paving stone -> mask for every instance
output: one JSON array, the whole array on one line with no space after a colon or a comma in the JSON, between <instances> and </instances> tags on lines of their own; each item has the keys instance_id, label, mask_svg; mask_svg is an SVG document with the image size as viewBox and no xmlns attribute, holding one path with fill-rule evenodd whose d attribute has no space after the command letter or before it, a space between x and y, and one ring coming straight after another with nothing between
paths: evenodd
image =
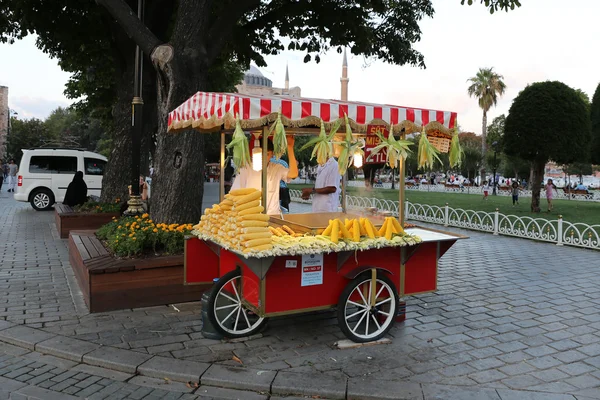
<instances>
[{"instance_id":1,"label":"paving stone","mask_svg":"<svg viewBox=\"0 0 600 400\"><path fill-rule=\"evenodd\" d=\"M18 390L18 393L29 397L34 399L53 400L75 400L80 398L67 394L49 390L33 386L27 386L23 388Z\"/></svg>"},{"instance_id":2,"label":"paving stone","mask_svg":"<svg viewBox=\"0 0 600 400\"><path fill-rule=\"evenodd\" d=\"M239 368L223 366L214 364L201 376L201 385L207 385L245 390L264 391L269 391L277 372L268 370L260 370L245 368Z\"/></svg>"},{"instance_id":3,"label":"paving stone","mask_svg":"<svg viewBox=\"0 0 600 400\"><path fill-rule=\"evenodd\" d=\"M518 391L507 389L497 389L497 392L502 400L577 400L573 395L565 394L542 393L536 392Z\"/></svg>"},{"instance_id":4,"label":"paving stone","mask_svg":"<svg viewBox=\"0 0 600 400\"><path fill-rule=\"evenodd\" d=\"M21 388L25 387L28 385L25 383L21 382L11 379L3 377L0 376L0 389L3 390L10 392L14 391L15 392Z\"/></svg>"},{"instance_id":5,"label":"paving stone","mask_svg":"<svg viewBox=\"0 0 600 400\"><path fill-rule=\"evenodd\" d=\"M307 373L301 374L284 371L279 371L272 384L271 389L272 394L317 395L327 398L336 399L344 399L346 392L346 380L333 380L326 375L314 373Z\"/></svg>"},{"instance_id":6,"label":"paving stone","mask_svg":"<svg viewBox=\"0 0 600 400\"><path fill-rule=\"evenodd\" d=\"M189 387L184 383L167 380L163 379L147 377L143 376L136 376L128 381L129 384L133 384L143 386L162 389L168 391L172 391L184 393L190 393L194 390Z\"/></svg>"},{"instance_id":7,"label":"paving stone","mask_svg":"<svg viewBox=\"0 0 600 400\"><path fill-rule=\"evenodd\" d=\"M83 361L88 364L128 373L136 373L137 367L152 357L149 355L127 350L113 348L111 347L102 347L94 351L83 356Z\"/></svg>"},{"instance_id":8,"label":"paving stone","mask_svg":"<svg viewBox=\"0 0 600 400\"><path fill-rule=\"evenodd\" d=\"M98 349L100 346L96 344L63 336L56 336L35 345L35 351L42 353L60 357L77 362L81 362L84 355Z\"/></svg>"},{"instance_id":9,"label":"paving stone","mask_svg":"<svg viewBox=\"0 0 600 400\"><path fill-rule=\"evenodd\" d=\"M395 400L414 400L423 398L421 386L417 383L403 382L388 381L384 383L373 379L352 379L348 381L347 395L347 399L352 400L382 400L386 399Z\"/></svg>"},{"instance_id":10,"label":"paving stone","mask_svg":"<svg viewBox=\"0 0 600 400\"><path fill-rule=\"evenodd\" d=\"M451 399L470 400L501 400L501 399L497 392L493 389L460 387L456 386L444 386L432 384L422 384L424 400L447 400Z\"/></svg>"},{"instance_id":11,"label":"paving stone","mask_svg":"<svg viewBox=\"0 0 600 400\"><path fill-rule=\"evenodd\" d=\"M210 386L201 386L193 393L199 396L200 399L237 400L267 400L269 395L258 394L260 393L246 391L223 388L219 388Z\"/></svg>"},{"instance_id":12,"label":"paving stone","mask_svg":"<svg viewBox=\"0 0 600 400\"><path fill-rule=\"evenodd\" d=\"M36 329L20 325L17 325L0 331L0 341L2 341L32 350L34 350L35 345L38 343L54 337L55 335Z\"/></svg>"},{"instance_id":13,"label":"paving stone","mask_svg":"<svg viewBox=\"0 0 600 400\"><path fill-rule=\"evenodd\" d=\"M111 381L125 381L129 379L134 375L130 374L96 366L84 364L80 364L70 369L73 371L82 372L87 374L105 378L107 378Z\"/></svg>"},{"instance_id":14,"label":"paving stone","mask_svg":"<svg viewBox=\"0 0 600 400\"><path fill-rule=\"evenodd\" d=\"M138 368L138 372L143 375L156 378L170 378L171 380L183 382L199 382L200 378L205 372L209 368L210 364L164 357L156 356L141 364Z\"/></svg>"}]
</instances>

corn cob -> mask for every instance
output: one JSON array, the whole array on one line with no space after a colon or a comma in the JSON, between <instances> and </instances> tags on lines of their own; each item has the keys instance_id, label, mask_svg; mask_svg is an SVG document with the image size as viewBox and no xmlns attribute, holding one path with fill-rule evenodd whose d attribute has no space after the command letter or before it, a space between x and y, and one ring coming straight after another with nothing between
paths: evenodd
<instances>
[{"instance_id":1,"label":"corn cob","mask_svg":"<svg viewBox=\"0 0 600 400\"><path fill-rule=\"evenodd\" d=\"M257 214L249 214L238 217L243 221L251 221L251 220L255 221L268 222L270 218L268 215L264 214L260 214L256 213Z\"/></svg>"},{"instance_id":2,"label":"corn cob","mask_svg":"<svg viewBox=\"0 0 600 400\"><path fill-rule=\"evenodd\" d=\"M324 236L329 236L331 233L333 225L333 221L331 220L330 219L327 228L320 234Z\"/></svg>"},{"instance_id":3,"label":"corn cob","mask_svg":"<svg viewBox=\"0 0 600 400\"><path fill-rule=\"evenodd\" d=\"M271 238L272 236L271 232L266 231L268 232L260 233L252 233L240 235L240 240L243 241L250 241L254 239L258 239Z\"/></svg>"},{"instance_id":4,"label":"corn cob","mask_svg":"<svg viewBox=\"0 0 600 400\"><path fill-rule=\"evenodd\" d=\"M243 228L254 227L268 227L268 223L267 221L249 220L242 220L241 223L240 223Z\"/></svg>"},{"instance_id":5,"label":"corn cob","mask_svg":"<svg viewBox=\"0 0 600 400\"><path fill-rule=\"evenodd\" d=\"M270 237L266 238L262 238L254 239L247 241L244 243L245 247L254 247L266 244L270 244L272 243L272 239L273 238Z\"/></svg>"},{"instance_id":6,"label":"corn cob","mask_svg":"<svg viewBox=\"0 0 600 400\"><path fill-rule=\"evenodd\" d=\"M286 153L287 147L287 140L284 127L281 118L281 112L279 110L277 118L275 122L271 128L269 135L273 135L273 152L274 156L278 159Z\"/></svg>"},{"instance_id":7,"label":"corn cob","mask_svg":"<svg viewBox=\"0 0 600 400\"><path fill-rule=\"evenodd\" d=\"M242 196L238 198L234 199L234 204L237 205L241 205L251 201L256 200L261 198L262 192L257 190L255 190L255 191L249 194Z\"/></svg>"},{"instance_id":8,"label":"corn cob","mask_svg":"<svg viewBox=\"0 0 600 400\"><path fill-rule=\"evenodd\" d=\"M367 219L365 222L365 227L368 237L372 239L375 238L375 230L370 220Z\"/></svg>"},{"instance_id":9,"label":"corn cob","mask_svg":"<svg viewBox=\"0 0 600 400\"><path fill-rule=\"evenodd\" d=\"M360 233L360 225L359 220L355 219L353 221L353 239L355 242L359 242L361 234Z\"/></svg>"},{"instance_id":10,"label":"corn cob","mask_svg":"<svg viewBox=\"0 0 600 400\"><path fill-rule=\"evenodd\" d=\"M329 135L327 135L325 129L323 121L321 119L321 126L320 133L318 137L312 139L303 146L302 146L300 150L303 150L310 147L310 146L314 146L313 150L311 154L311 160L316 157L319 165L324 165L331 156L333 152L332 142L331 141L341 124L341 121L338 120L333 127Z\"/></svg>"},{"instance_id":11,"label":"corn cob","mask_svg":"<svg viewBox=\"0 0 600 400\"><path fill-rule=\"evenodd\" d=\"M335 243L338 243L339 239L339 221L338 219L334 219L331 225L332 226L331 233L331 241Z\"/></svg>"},{"instance_id":12,"label":"corn cob","mask_svg":"<svg viewBox=\"0 0 600 400\"><path fill-rule=\"evenodd\" d=\"M464 153L460 145L460 141L459 140L457 131L455 130L452 138L449 157L449 162L451 167L461 166L462 162L463 154Z\"/></svg>"},{"instance_id":13,"label":"corn cob","mask_svg":"<svg viewBox=\"0 0 600 400\"><path fill-rule=\"evenodd\" d=\"M232 140L227 146L228 151L233 147L233 159L236 170L238 170L247 166L250 166L252 161L250 156L247 137L245 135L240 125L239 118L236 121L236 126Z\"/></svg>"},{"instance_id":14,"label":"corn cob","mask_svg":"<svg viewBox=\"0 0 600 400\"><path fill-rule=\"evenodd\" d=\"M272 244L266 244L262 245L244 249L243 252L246 253L257 252L270 250L273 248Z\"/></svg>"},{"instance_id":15,"label":"corn cob","mask_svg":"<svg viewBox=\"0 0 600 400\"><path fill-rule=\"evenodd\" d=\"M433 168L434 162L436 159L441 165L442 162L438 155L440 151L434 147L428 140L424 127L419 141L418 154L418 167L422 168L426 165L429 169Z\"/></svg>"},{"instance_id":16,"label":"corn cob","mask_svg":"<svg viewBox=\"0 0 600 400\"><path fill-rule=\"evenodd\" d=\"M264 211L264 207L262 206L257 206L255 207L249 208L244 210L237 213L239 215L237 216L242 216L254 214L258 214L263 212Z\"/></svg>"},{"instance_id":17,"label":"corn cob","mask_svg":"<svg viewBox=\"0 0 600 400\"><path fill-rule=\"evenodd\" d=\"M286 225L283 225L281 228L290 235L294 235L295 233L291 228Z\"/></svg>"},{"instance_id":18,"label":"corn cob","mask_svg":"<svg viewBox=\"0 0 600 400\"><path fill-rule=\"evenodd\" d=\"M255 207L261 206L260 205L260 200L255 200L240 205L235 207L235 211L238 212Z\"/></svg>"},{"instance_id":19,"label":"corn cob","mask_svg":"<svg viewBox=\"0 0 600 400\"><path fill-rule=\"evenodd\" d=\"M410 152L409 146L412 145L412 142L405 140L396 140L393 134L393 125L390 124L390 132L388 138L385 138L382 134L378 132L377 135L380 140L380 144L374 148L371 152L371 154L376 154L385 149L387 150L387 159L388 163L391 168L396 168L397 166L398 160L407 158L408 152Z\"/></svg>"},{"instance_id":20,"label":"corn cob","mask_svg":"<svg viewBox=\"0 0 600 400\"><path fill-rule=\"evenodd\" d=\"M241 189L236 189L230 190L228 194L232 196L241 196L245 195L250 194L256 191L256 189L252 188L239 188Z\"/></svg>"},{"instance_id":21,"label":"corn cob","mask_svg":"<svg viewBox=\"0 0 600 400\"><path fill-rule=\"evenodd\" d=\"M269 230L272 235L279 236L283 236L276 228L269 226Z\"/></svg>"}]
</instances>

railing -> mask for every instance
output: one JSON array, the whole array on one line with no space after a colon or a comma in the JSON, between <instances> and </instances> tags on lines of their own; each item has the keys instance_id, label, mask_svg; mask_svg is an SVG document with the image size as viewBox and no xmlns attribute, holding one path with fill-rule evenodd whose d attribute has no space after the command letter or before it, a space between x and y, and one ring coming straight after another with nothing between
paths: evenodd
<instances>
[{"instance_id":1,"label":"railing","mask_svg":"<svg viewBox=\"0 0 600 400\"><path fill-rule=\"evenodd\" d=\"M406 184L404 188L408 191L441 192L446 192L468 194L476 194L483 195L483 188L480 186L465 186L437 184L433 185L429 184ZM558 193L554 193L555 199L566 200L591 201L600 202L600 190L592 191L588 194L565 193L562 189L558 189ZM511 196L511 190L505 187L497 189L497 195L502 196ZM353 187L364 188L364 181L347 181L348 187ZM392 189L391 182L382 182L384 183L374 185L375 188L384 189ZM520 197L532 197L532 191L520 189L519 194ZM490 189L488 194L492 195L492 189ZM545 197L543 190L540 196ZM394 188L398 188L397 182Z\"/></svg>"},{"instance_id":2,"label":"railing","mask_svg":"<svg viewBox=\"0 0 600 400\"><path fill-rule=\"evenodd\" d=\"M503 235L555 243L559 245L567 245L600 250L600 225L590 225L582 223L573 223L566 221L560 216L555 220L503 214L498 211L490 212L450 208L448 205L440 206L412 203L406 201L405 206L405 215L407 219L491 233L495 235ZM393 215L398 216L398 202L392 200L352 196L347 196L347 202L348 208L364 209L371 208L389 212ZM290 193L292 201L308 203L300 198L301 191L292 189Z\"/></svg>"}]
</instances>

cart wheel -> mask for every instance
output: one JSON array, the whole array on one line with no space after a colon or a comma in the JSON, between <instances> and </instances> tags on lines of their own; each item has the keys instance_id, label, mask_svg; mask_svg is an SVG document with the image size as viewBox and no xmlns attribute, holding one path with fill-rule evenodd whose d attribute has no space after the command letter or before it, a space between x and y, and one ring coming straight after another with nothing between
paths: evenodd
<instances>
[{"instance_id":1,"label":"cart wheel","mask_svg":"<svg viewBox=\"0 0 600 400\"><path fill-rule=\"evenodd\" d=\"M377 272L375 288L372 288L371 274L362 274L350 282L344 289L339 299L338 306L338 325L347 338L355 342L360 343L378 340L382 337L391 329L397 311L398 295L395 286L391 280L382 273ZM374 304L370 303L374 291Z\"/></svg>"},{"instance_id":2,"label":"cart wheel","mask_svg":"<svg viewBox=\"0 0 600 400\"><path fill-rule=\"evenodd\" d=\"M268 320L266 318L262 318L247 308L243 303L241 297L241 285L242 279L240 271L231 271L219 279L215 285L208 302L208 316L211 322L219 332L228 337L233 338L249 336L261 330Z\"/></svg>"}]
</instances>

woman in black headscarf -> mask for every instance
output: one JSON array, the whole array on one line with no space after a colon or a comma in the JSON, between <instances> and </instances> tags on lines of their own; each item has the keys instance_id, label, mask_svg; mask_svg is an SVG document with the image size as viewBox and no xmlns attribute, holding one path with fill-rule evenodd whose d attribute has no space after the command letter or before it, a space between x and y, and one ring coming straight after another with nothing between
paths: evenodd
<instances>
[{"instance_id":1,"label":"woman in black headscarf","mask_svg":"<svg viewBox=\"0 0 600 400\"><path fill-rule=\"evenodd\" d=\"M83 171L77 171L72 181L68 186L65 197L63 203L72 207L83 204L87 201L87 186L83 178Z\"/></svg>"}]
</instances>

